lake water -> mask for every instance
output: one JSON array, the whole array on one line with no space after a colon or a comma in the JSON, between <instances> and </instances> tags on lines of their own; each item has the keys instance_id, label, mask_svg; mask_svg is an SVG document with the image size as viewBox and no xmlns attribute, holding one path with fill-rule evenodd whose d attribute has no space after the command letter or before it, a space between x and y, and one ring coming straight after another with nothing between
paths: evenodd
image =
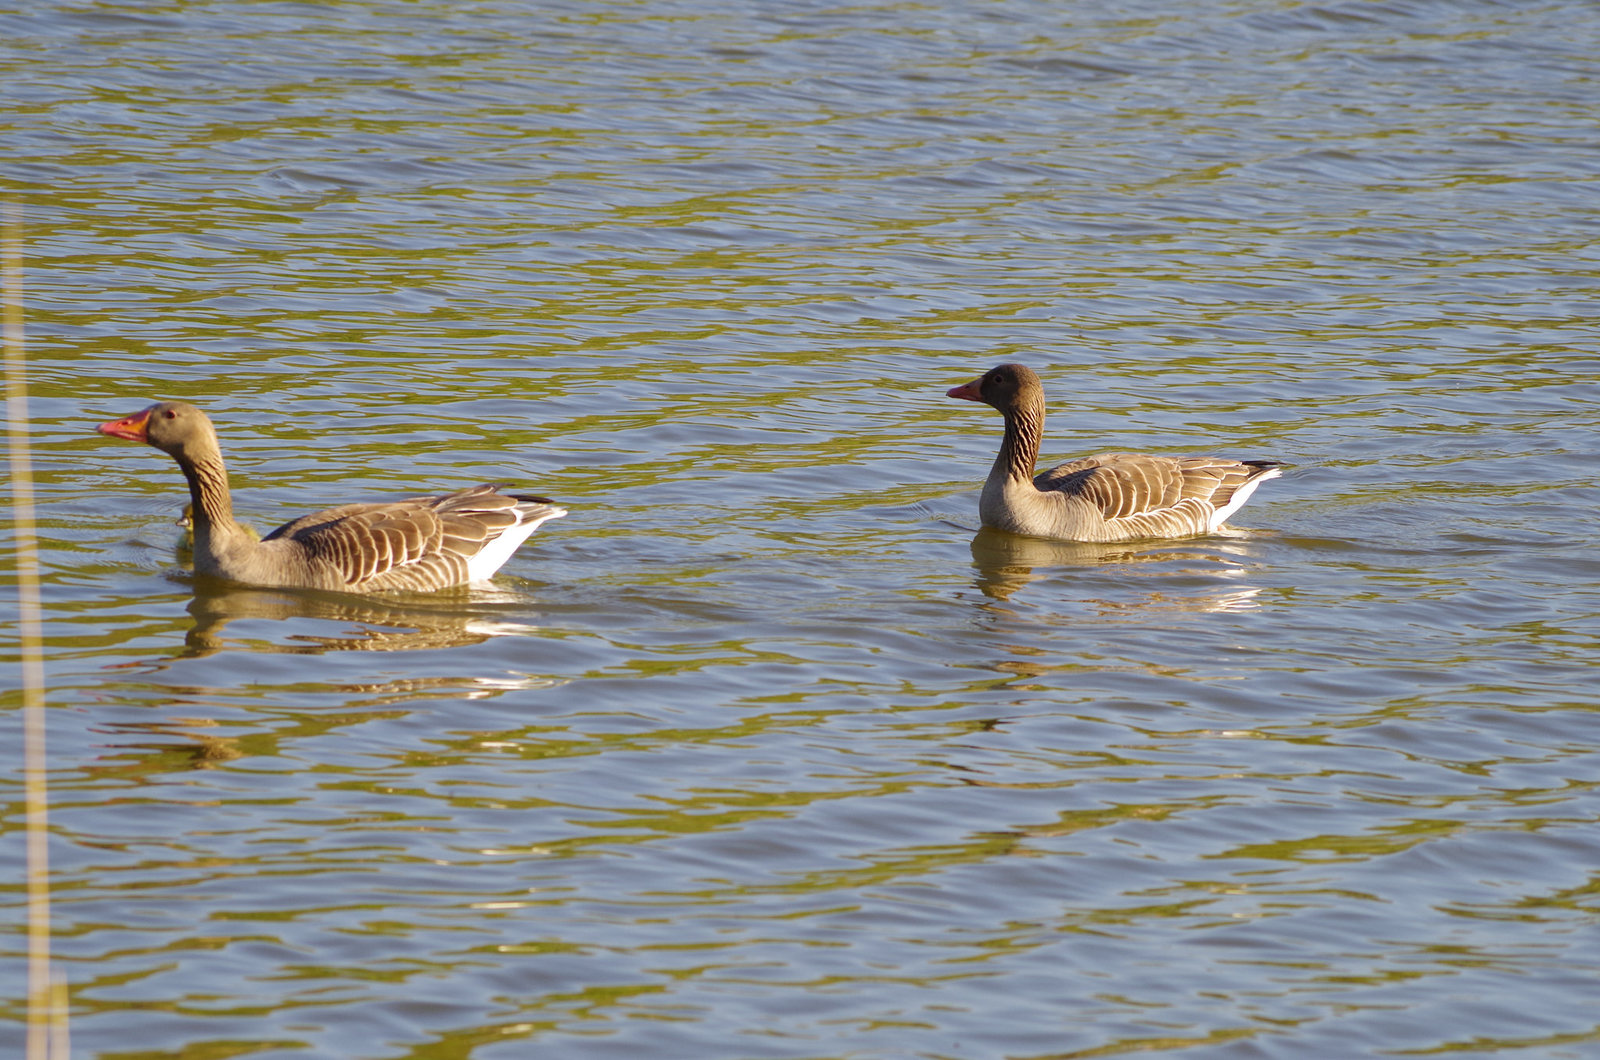
<instances>
[{"instance_id":1,"label":"lake water","mask_svg":"<svg viewBox=\"0 0 1600 1060\"><path fill-rule=\"evenodd\" d=\"M45 2L0 15L1 191L25 210L31 410L45 584L55 954L69 982L74 1055L99 1058L882 1058L1600 1056L1600 561L1597 557L1600 8L1583 0L902 4ZM218 421L242 516L264 528L331 503L506 481L568 506L483 590L370 599L196 586L174 553L183 482L167 457L92 430L159 397L195 401ZM976 493L999 441L999 417L944 391L1008 359L1037 368L1051 397L1047 460L1115 448L1287 460L1222 537L1093 549L977 532ZM15 1056L23 1018L20 757L6 771L0 1050ZM17 696L6 695L3 742L18 748Z\"/></svg>"}]
</instances>

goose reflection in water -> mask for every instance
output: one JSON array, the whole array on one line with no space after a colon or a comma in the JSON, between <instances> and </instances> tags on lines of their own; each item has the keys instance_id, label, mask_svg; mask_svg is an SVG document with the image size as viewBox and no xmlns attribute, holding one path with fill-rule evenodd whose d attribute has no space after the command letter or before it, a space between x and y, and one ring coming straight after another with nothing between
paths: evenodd
<instances>
[{"instance_id":1,"label":"goose reflection in water","mask_svg":"<svg viewBox=\"0 0 1600 1060\"><path fill-rule=\"evenodd\" d=\"M1236 577L1246 572L1229 561L1242 557L1242 551L1211 538L1203 547L1196 543L1176 545L1169 541L1152 541L1146 544L1061 542L985 528L977 532L971 542L972 562L977 571L976 585L986 597L1004 602L1026 586L1061 568L1082 568L1157 563L1182 565L1173 571L1172 592L1153 585L1147 593L1128 594L1128 583L1119 583L1124 598L1085 599L1103 613L1158 610L1217 612L1254 609L1262 588L1248 586L1190 591L1192 584L1179 587L1175 578L1196 574L1195 565L1203 565L1205 577Z\"/></svg>"},{"instance_id":2,"label":"goose reflection in water","mask_svg":"<svg viewBox=\"0 0 1600 1060\"><path fill-rule=\"evenodd\" d=\"M403 597L378 599L314 591L198 588L188 608L195 624L185 636L186 657L203 656L236 646L264 652L314 654L335 651L405 651L447 648L481 643L494 636L527 633L538 628L528 623L501 619L486 609L485 590L459 590L420 594L414 602ZM293 630L279 638L247 637L224 638L227 625L251 620L290 623ZM328 634L303 631L320 623L339 623L347 628Z\"/></svg>"},{"instance_id":3,"label":"goose reflection in water","mask_svg":"<svg viewBox=\"0 0 1600 1060\"><path fill-rule=\"evenodd\" d=\"M202 732L219 726L211 717L172 717L163 722L107 722L97 730L115 735L137 735L144 738L133 743L115 743L111 746L119 751L133 751L131 769L149 772L146 756L161 756L168 768L176 766L182 769L215 769L220 764L245 756L239 738L219 732Z\"/></svg>"},{"instance_id":4,"label":"goose reflection in water","mask_svg":"<svg viewBox=\"0 0 1600 1060\"><path fill-rule=\"evenodd\" d=\"M118 742L107 745L117 753L86 769L99 777L113 776L128 779L188 769L213 769L224 763L243 757L247 753L241 746L241 736L220 733L217 720L201 717L186 717L159 721L109 722L97 727L97 731L117 736L140 737L130 742Z\"/></svg>"}]
</instances>

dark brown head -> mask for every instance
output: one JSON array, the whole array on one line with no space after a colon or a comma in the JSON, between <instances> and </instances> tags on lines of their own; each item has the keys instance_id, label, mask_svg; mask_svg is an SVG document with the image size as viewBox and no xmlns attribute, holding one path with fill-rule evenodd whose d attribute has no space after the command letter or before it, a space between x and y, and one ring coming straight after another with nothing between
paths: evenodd
<instances>
[{"instance_id":1,"label":"dark brown head","mask_svg":"<svg viewBox=\"0 0 1600 1060\"><path fill-rule=\"evenodd\" d=\"M977 379L949 390L948 396L983 402L1003 412L1017 408L1021 405L1042 399L1042 384L1039 378L1031 369L1019 364L1008 363L996 366Z\"/></svg>"},{"instance_id":2,"label":"dark brown head","mask_svg":"<svg viewBox=\"0 0 1600 1060\"><path fill-rule=\"evenodd\" d=\"M161 402L121 419L101 424L97 429L100 433L128 440L144 442L167 453L182 462L186 459L196 460L217 450L217 442L213 427L206 415L197 408L184 402Z\"/></svg>"}]
</instances>

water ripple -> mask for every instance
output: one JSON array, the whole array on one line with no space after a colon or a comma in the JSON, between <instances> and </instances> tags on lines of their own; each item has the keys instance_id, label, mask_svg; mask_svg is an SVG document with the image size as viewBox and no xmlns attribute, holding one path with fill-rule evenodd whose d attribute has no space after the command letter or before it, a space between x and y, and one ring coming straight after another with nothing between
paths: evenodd
<instances>
[{"instance_id":1,"label":"water ripple","mask_svg":"<svg viewBox=\"0 0 1600 1060\"><path fill-rule=\"evenodd\" d=\"M718 9L675 0L646 6L50 5L0 15L7 192L26 208L30 387L48 608L54 917L80 1051L370 1056L750 1056L1380 1055L1441 1050L1586 1055L1594 842L1594 414L1592 8L1577 3L1112 5L1070 13L1021 4ZM368 600L197 585L173 548L183 483L161 454L94 436L93 424L159 397L195 400L217 419L244 516L263 528L325 503L501 480L558 497L573 513L521 551L489 590ZM1049 459L1121 447L1289 460L1225 536L1106 548L977 532L976 492L998 445L999 418L943 392L1002 359L1038 367L1050 394Z\"/></svg>"}]
</instances>

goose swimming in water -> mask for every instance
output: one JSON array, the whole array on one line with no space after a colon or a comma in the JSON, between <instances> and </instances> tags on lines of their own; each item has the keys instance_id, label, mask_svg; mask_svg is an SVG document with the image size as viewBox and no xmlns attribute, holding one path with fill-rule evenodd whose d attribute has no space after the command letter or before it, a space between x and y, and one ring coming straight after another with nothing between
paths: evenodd
<instances>
[{"instance_id":1,"label":"goose swimming in water","mask_svg":"<svg viewBox=\"0 0 1600 1060\"><path fill-rule=\"evenodd\" d=\"M542 523L567 513L546 498L503 494L496 485L478 485L449 493L388 502L347 504L294 519L261 538L234 519L226 469L213 424L201 410L184 402L163 402L97 428L101 434L146 443L171 455L190 484L194 561L197 572L252 586L335 590L360 593L400 590L433 590L487 580Z\"/></svg>"},{"instance_id":2,"label":"goose swimming in water","mask_svg":"<svg viewBox=\"0 0 1600 1060\"><path fill-rule=\"evenodd\" d=\"M1003 414L1005 426L1002 444L980 496L980 515L984 526L1038 537L1077 542L1116 542L1155 538L1174 538L1214 532L1248 500L1259 484L1282 473L1280 461L1238 460L1212 457L1175 458L1135 453L1102 453L1071 461L1035 475L1045 416L1045 396L1040 379L1030 368L1017 364L1001 364L969 383L948 390L948 396L987 403Z\"/></svg>"}]
</instances>

